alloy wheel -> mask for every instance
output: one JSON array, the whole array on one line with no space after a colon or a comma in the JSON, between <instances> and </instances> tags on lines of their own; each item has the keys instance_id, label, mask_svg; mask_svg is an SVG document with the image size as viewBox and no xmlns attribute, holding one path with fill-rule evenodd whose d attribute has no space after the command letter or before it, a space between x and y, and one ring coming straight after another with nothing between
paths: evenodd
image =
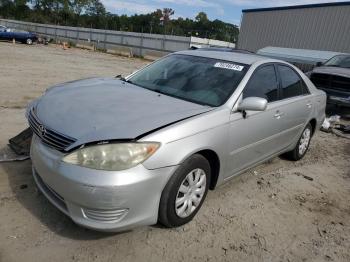
<instances>
[{"instance_id":1,"label":"alloy wheel","mask_svg":"<svg viewBox=\"0 0 350 262\"><path fill-rule=\"evenodd\" d=\"M310 140L311 136L311 130L308 128L307 128L304 130L299 143L299 154L302 155L305 153L309 145Z\"/></svg>"}]
</instances>

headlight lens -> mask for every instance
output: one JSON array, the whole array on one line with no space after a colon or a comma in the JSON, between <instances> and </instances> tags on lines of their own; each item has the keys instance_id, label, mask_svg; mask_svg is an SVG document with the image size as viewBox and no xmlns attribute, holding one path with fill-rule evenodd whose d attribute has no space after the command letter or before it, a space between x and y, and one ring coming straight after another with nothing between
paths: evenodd
<instances>
[{"instance_id":1,"label":"headlight lens","mask_svg":"<svg viewBox=\"0 0 350 262\"><path fill-rule=\"evenodd\" d=\"M91 146L84 148L78 150L68 155L63 158L63 162L81 166L93 169L113 171L118 171L128 169L133 167L143 162L156 152L160 145L159 143L151 142L149 143L126 143L106 144Z\"/></svg>"}]
</instances>

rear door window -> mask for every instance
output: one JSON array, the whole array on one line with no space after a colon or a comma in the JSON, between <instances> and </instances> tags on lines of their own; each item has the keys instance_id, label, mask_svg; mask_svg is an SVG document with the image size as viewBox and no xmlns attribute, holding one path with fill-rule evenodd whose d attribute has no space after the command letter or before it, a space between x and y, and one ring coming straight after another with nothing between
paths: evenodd
<instances>
[{"instance_id":1,"label":"rear door window","mask_svg":"<svg viewBox=\"0 0 350 262\"><path fill-rule=\"evenodd\" d=\"M269 102L278 101L278 83L274 67L273 65L268 65L259 68L254 72L251 78L245 88L243 92L243 98L252 97L258 97L265 98Z\"/></svg>"},{"instance_id":2,"label":"rear door window","mask_svg":"<svg viewBox=\"0 0 350 262\"><path fill-rule=\"evenodd\" d=\"M308 94L309 92L305 84L299 75L291 68L287 66L278 65L278 69L281 81L281 89L282 87L281 94L283 99L299 96L303 95L304 94Z\"/></svg>"}]
</instances>

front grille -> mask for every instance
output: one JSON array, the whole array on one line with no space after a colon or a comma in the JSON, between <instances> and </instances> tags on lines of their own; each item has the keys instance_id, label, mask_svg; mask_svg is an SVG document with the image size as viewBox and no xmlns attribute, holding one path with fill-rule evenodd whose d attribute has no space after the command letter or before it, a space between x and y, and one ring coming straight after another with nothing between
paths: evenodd
<instances>
[{"instance_id":1,"label":"front grille","mask_svg":"<svg viewBox=\"0 0 350 262\"><path fill-rule=\"evenodd\" d=\"M332 79L331 88L344 91L349 91L350 93L350 78L339 76L333 76Z\"/></svg>"},{"instance_id":2,"label":"front grille","mask_svg":"<svg viewBox=\"0 0 350 262\"><path fill-rule=\"evenodd\" d=\"M51 147L60 151L64 151L67 147L73 144L76 140L76 139L69 137L51 129L43 125L36 115L34 111L34 107L29 111L28 118L29 124L34 133L40 138L43 143Z\"/></svg>"},{"instance_id":3,"label":"front grille","mask_svg":"<svg viewBox=\"0 0 350 262\"><path fill-rule=\"evenodd\" d=\"M114 223L119 221L120 220L127 214L128 210L128 209L105 210L101 210L89 209L84 208L83 211L84 215L89 219L105 223Z\"/></svg>"},{"instance_id":4,"label":"front grille","mask_svg":"<svg viewBox=\"0 0 350 262\"><path fill-rule=\"evenodd\" d=\"M310 78L316 87L321 88L326 88L338 90L343 91L350 91L350 78L340 76L325 74L317 73L313 73Z\"/></svg>"}]
</instances>

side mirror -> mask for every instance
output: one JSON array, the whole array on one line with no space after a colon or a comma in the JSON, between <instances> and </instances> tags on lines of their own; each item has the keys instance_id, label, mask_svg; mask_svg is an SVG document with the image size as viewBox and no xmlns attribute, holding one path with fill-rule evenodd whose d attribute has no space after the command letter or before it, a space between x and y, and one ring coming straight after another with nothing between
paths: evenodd
<instances>
[{"instance_id":1,"label":"side mirror","mask_svg":"<svg viewBox=\"0 0 350 262\"><path fill-rule=\"evenodd\" d=\"M266 99L258 97L250 97L243 99L243 101L239 104L238 109L240 111L249 111L247 110L254 111L264 111L266 110L268 101Z\"/></svg>"},{"instance_id":2,"label":"side mirror","mask_svg":"<svg viewBox=\"0 0 350 262\"><path fill-rule=\"evenodd\" d=\"M316 65L316 67L319 67L323 65L323 63L321 62L317 62Z\"/></svg>"}]
</instances>

